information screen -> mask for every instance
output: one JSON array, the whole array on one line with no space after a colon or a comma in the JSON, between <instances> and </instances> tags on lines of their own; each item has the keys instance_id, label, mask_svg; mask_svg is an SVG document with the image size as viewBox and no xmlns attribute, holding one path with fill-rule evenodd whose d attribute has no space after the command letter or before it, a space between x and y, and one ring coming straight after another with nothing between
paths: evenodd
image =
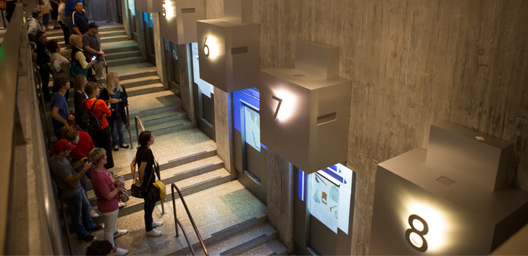
<instances>
[{"instance_id":1,"label":"information screen","mask_svg":"<svg viewBox=\"0 0 528 256\"><path fill-rule=\"evenodd\" d=\"M340 164L333 166L308 175L307 180L308 185L306 195L307 206L310 214L326 225L330 229L337 234L337 228L341 229L344 233L348 234L349 228L350 205L352 192L353 171Z\"/></svg>"},{"instance_id":2,"label":"information screen","mask_svg":"<svg viewBox=\"0 0 528 256\"><path fill-rule=\"evenodd\" d=\"M261 151L260 134L260 117L259 113L250 108L246 106L244 108L244 118L245 122L244 123L245 141L259 152Z\"/></svg>"}]
</instances>

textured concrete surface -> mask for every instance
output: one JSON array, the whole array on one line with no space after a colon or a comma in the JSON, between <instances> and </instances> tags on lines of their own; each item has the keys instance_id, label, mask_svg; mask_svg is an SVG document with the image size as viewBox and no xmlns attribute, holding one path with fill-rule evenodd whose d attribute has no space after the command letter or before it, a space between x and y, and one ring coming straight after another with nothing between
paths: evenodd
<instances>
[{"instance_id":1,"label":"textured concrete surface","mask_svg":"<svg viewBox=\"0 0 528 256\"><path fill-rule=\"evenodd\" d=\"M253 0L253 21L260 24L261 68L289 66L294 64L294 49L296 40L310 40L340 47L340 76L353 82L350 128L348 150L347 166L357 173L352 250L352 254L367 254L368 250L375 180L375 170L378 163L417 147L426 148L430 124L436 121L450 121L514 143L514 156L508 183L528 192L528 108L526 102L528 95L528 61L528 15L528 2L523 0L503 1L407 1L379 0L375 1L347 0L318 1L314 0ZM222 0L206 0L206 18L217 18L223 15Z\"/></svg>"},{"instance_id":2,"label":"textured concrete surface","mask_svg":"<svg viewBox=\"0 0 528 256\"><path fill-rule=\"evenodd\" d=\"M248 221L254 218L259 218L265 215L266 210L264 205L235 180L228 183L185 197L186 202L203 239L211 239L217 233L228 227ZM176 238L175 233L174 215L172 209L172 202L165 202L165 214L161 214L161 207L158 203L154 211L153 219L164 221L164 225L156 229L163 232L163 236L156 238L145 238L145 231L142 210L123 217L118 218L117 225L119 229L125 228L129 230L128 234L116 239L116 245L129 250L131 254L165 255L179 250L187 245L180 229L180 237ZM176 205L178 217L189 235L192 244L198 241L180 199L178 199ZM90 243L78 241L73 234L71 238L76 254L83 254ZM103 238L103 230L91 233L99 238Z\"/></svg>"}]
</instances>

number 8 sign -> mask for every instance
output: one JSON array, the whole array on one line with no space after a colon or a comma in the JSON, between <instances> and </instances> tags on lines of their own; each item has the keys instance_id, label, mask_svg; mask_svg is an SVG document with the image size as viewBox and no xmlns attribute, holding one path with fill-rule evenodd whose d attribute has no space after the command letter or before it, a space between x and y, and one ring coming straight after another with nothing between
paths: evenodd
<instances>
[{"instance_id":1,"label":"number 8 sign","mask_svg":"<svg viewBox=\"0 0 528 256\"><path fill-rule=\"evenodd\" d=\"M406 230L405 237L408 243L415 249L420 252L425 252L428 248L427 240L425 239L424 235L426 235L429 231L428 225L426 221L421 217L415 214L413 214L408 217L408 222L411 228Z\"/></svg>"}]
</instances>

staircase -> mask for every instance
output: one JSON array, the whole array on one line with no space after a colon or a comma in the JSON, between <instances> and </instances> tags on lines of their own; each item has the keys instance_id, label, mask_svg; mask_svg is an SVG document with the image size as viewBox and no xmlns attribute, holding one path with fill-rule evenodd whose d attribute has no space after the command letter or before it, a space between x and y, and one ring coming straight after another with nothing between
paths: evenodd
<instances>
[{"instance_id":1,"label":"staircase","mask_svg":"<svg viewBox=\"0 0 528 256\"><path fill-rule=\"evenodd\" d=\"M263 255L286 254L288 249L277 240L276 230L267 222L265 206L236 180L232 181L229 173L224 167L224 163L217 155L215 142L200 131L192 126L181 106L181 100L162 85L155 68L142 57L135 41L128 40L121 25L100 26L99 31L110 72L117 72L120 76L120 82L126 89L129 96L129 108L131 121L132 141L137 147L134 117L139 116L146 130L152 131L156 138L153 150L160 163L162 181L166 184L167 200L164 204L165 214L161 214L161 204L157 205L154 211L154 220L164 220L164 225L156 229L163 231L163 236L155 238L145 238L143 214L144 200L132 197L125 207L119 211L118 228L130 230L128 234L116 239L116 245L129 250L129 254L153 255L182 254L190 254L190 250L180 229L180 236L176 237L170 184L174 182L181 190L210 255ZM125 187L130 188L132 181L129 165L135 154L136 149L122 149L113 152L115 167L110 170L115 177L125 176ZM176 205L178 217L182 223L197 254L204 254L183 206L176 193ZM78 241L75 234L71 234L74 254L84 254L89 243ZM90 184L87 192L91 205L96 208L97 202ZM62 34L57 31L48 33L48 38L63 42ZM91 233L99 238L103 237L103 230ZM95 218L96 223L103 223L103 217ZM73 99L70 95L69 104L73 110ZM125 136L128 144L129 133L125 130Z\"/></svg>"}]
</instances>

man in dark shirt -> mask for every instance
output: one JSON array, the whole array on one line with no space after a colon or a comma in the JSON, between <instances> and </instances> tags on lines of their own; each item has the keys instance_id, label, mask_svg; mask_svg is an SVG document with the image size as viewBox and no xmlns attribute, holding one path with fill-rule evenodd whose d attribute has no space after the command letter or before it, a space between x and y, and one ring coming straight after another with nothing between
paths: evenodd
<instances>
[{"instance_id":1,"label":"man in dark shirt","mask_svg":"<svg viewBox=\"0 0 528 256\"><path fill-rule=\"evenodd\" d=\"M104 53L101 48L100 36L98 32L98 25L94 22L90 22L88 31L83 35L83 43L84 51L89 57L96 56L98 61L94 64L95 74L96 72L96 78L101 84L103 79L104 81L106 78L104 74L104 67L103 65Z\"/></svg>"},{"instance_id":2,"label":"man in dark shirt","mask_svg":"<svg viewBox=\"0 0 528 256\"><path fill-rule=\"evenodd\" d=\"M88 24L88 19L86 16L86 14L83 9L83 2L79 1L75 1L75 10L72 14L72 26L74 33L82 37L84 33L88 32L89 22Z\"/></svg>"},{"instance_id":3,"label":"man in dark shirt","mask_svg":"<svg viewBox=\"0 0 528 256\"><path fill-rule=\"evenodd\" d=\"M50 58L49 52L45 46L47 42L47 37L45 31L38 31L36 34L36 48L32 54L33 63L36 70L38 70L41 79L43 96L45 101L49 102L51 98L49 91L49 86L50 70L49 66Z\"/></svg>"}]
</instances>

